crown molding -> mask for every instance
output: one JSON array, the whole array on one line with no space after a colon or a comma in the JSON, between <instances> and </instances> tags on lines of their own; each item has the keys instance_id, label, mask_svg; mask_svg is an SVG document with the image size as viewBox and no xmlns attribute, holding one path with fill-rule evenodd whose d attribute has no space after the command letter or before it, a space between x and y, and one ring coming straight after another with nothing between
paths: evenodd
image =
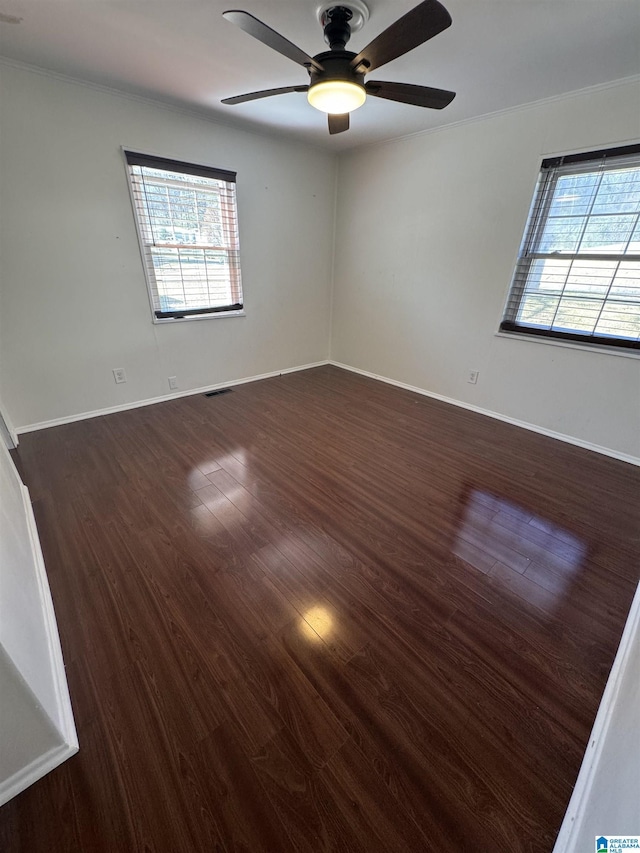
<instances>
[{"instance_id":1,"label":"crown molding","mask_svg":"<svg viewBox=\"0 0 640 853\"><path fill-rule=\"evenodd\" d=\"M101 93L125 98L134 102L167 110L178 114L199 118L210 123L254 136L271 138L279 142L284 141L305 146L337 158L360 150L381 147L507 115L544 106L626 85L640 84L640 74L630 76L505 108L380 141L359 144L335 151L328 147L308 140L292 137L289 130L278 131L272 128L250 126L240 122L228 121L204 107L189 106L138 93L125 89L98 83L28 63L0 56L0 65L29 72L63 82L83 86Z\"/></svg>"},{"instance_id":2,"label":"crown molding","mask_svg":"<svg viewBox=\"0 0 640 853\"><path fill-rule=\"evenodd\" d=\"M107 95L123 98L132 102L161 109L181 115L199 119L224 128L256 137L267 138L279 143L286 142L290 144L314 149L326 155L335 156L335 153L328 148L308 140L293 137L288 129L277 130L271 127L257 127L240 121L226 120L218 114L205 107L191 106L157 98L126 89L99 83L59 72L39 66L6 57L0 56L0 66L31 73L60 82L80 86Z\"/></svg>"},{"instance_id":3,"label":"crown molding","mask_svg":"<svg viewBox=\"0 0 640 853\"><path fill-rule=\"evenodd\" d=\"M555 103L571 100L577 97L586 96L611 89L636 84L640 86L640 74L637 74L595 85L532 101L448 123L385 140L362 144L356 147L344 150L338 154L348 154L361 149L373 149L397 143L454 129L524 111L540 108ZM628 140L620 140L621 145ZM631 137L632 142L637 137Z\"/></svg>"}]
</instances>

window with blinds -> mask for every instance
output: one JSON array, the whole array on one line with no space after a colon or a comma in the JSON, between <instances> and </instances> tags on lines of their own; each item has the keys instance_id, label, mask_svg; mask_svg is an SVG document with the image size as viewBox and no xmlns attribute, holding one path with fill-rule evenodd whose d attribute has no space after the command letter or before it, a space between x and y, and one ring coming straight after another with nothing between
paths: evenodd
<instances>
[{"instance_id":1,"label":"window with blinds","mask_svg":"<svg viewBox=\"0 0 640 853\"><path fill-rule=\"evenodd\" d=\"M236 173L132 152L125 151L129 179L140 244L154 317L158 319L178 319L241 311L243 307L236 202Z\"/></svg>"},{"instance_id":2,"label":"window with blinds","mask_svg":"<svg viewBox=\"0 0 640 853\"><path fill-rule=\"evenodd\" d=\"M640 349L640 144L608 150L544 160L529 216L501 327L502 331L544 336L600 345Z\"/></svg>"}]
</instances>

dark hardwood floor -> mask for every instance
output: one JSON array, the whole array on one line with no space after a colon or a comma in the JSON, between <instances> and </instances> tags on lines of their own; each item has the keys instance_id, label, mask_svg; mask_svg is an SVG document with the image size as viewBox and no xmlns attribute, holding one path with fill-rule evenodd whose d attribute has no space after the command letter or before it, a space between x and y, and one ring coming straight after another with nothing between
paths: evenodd
<instances>
[{"instance_id":1,"label":"dark hardwood floor","mask_svg":"<svg viewBox=\"0 0 640 853\"><path fill-rule=\"evenodd\" d=\"M640 469L334 368L324 367L234 388L218 397L195 396L21 436L19 458L31 494L52 589L80 742L80 753L0 809L0 849L3 853L237 851L460 851L551 851L565 811L634 592L640 564Z\"/></svg>"}]
</instances>

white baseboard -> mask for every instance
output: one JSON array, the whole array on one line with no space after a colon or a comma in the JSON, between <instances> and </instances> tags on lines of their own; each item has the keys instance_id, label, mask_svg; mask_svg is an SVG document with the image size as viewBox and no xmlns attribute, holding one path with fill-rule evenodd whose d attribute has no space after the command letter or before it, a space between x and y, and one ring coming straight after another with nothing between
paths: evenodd
<instances>
[{"instance_id":1,"label":"white baseboard","mask_svg":"<svg viewBox=\"0 0 640 853\"><path fill-rule=\"evenodd\" d=\"M414 386L346 364L331 360L329 364L397 387L453 405L553 438L633 465L640 466L640 458L627 454L534 424L516 419L490 410Z\"/></svg>"},{"instance_id":2,"label":"white baseboard","mask_svg":"<svg viewBox=\"0 0 640 853\"><path fill-rule=\"evenodd\" d=\"M18 436L7 413L5 408L0 399L0 416L3 420L12 442L13 442L14 446L18 447Z\"/></svg>"},{"instance_id":3,"label":"white baseboard","mask_svg":"<svg viewBox=\"0 0 640 853\"><path fill-rule=\"evenodd\" d=\"M53 710L56 718L50 720L59 732L67 747L75 752L78 748L78 741L67 682L62 652L52 598L29 493L28 488L20 483L34 564L35 565L40 597L40 608L45 629L49 654L49 668L53 678L56 701L56 709L45 709L50 719Z\"/></svg>"},{"instance_id":4,"label":"white baseboard","mask_svg":"<svg viewBox=\"0 0 640 853\"><path fill-rule=\"evenodd\" d=\"M24 681L24 688L32 697L32 701L57 733L60 742L0 783L0 806L39 779L78 751L78 742L66 677L60 642L51 595L28 489L22 483L15 468L11 463L10 468L20 490L29 539L28 543L37 580L41 618L47 638L48 666L54 685L54 708L50 699L45 703L28 682Z\"/></svg>"},{"instance_id":5,"label":"white baseboard","mask_svg":"<svg viewBox=\"0 0 640 853\"><path fill-rule=\"evenodd\" d=\"M634 669L634 646L640 627L640 583L631 606L619 647L604 692L573 793L552 853L582 853L576 848L584 819L589 816L590 796L601 765L607 736L615 734L610 731L613 714L622 686L627 679L635 678ZM637 806L637 790L620 792L620 796L629 798L631 821L636 822L638 817ZM632 749L629 755L629 761L635 762L639 758ZM601 831L610 833L612 828L605 825ZM640 831L640 821L636 826ZM634 745L629 743L630 749Z\"/></svg>"},{"instance_id":6,"label":"white baseboard","mask_svg":"<svg viewBox=\"0 0 640 853\"><path fill-rule=\"evenodd\" d=\"M223 388L235 386L326 365L330 361L324 360L317 362L273 371L266 373L187 390L181 391L128 403L75 414L54 419L21 426L16 428L16 444L17 442L17 435L83 420L142 407L183 397L196 395Z\"/></svg>"},{"instance_id":7,"label":"white baseboard","mask_svg":"<svg viewBox=\"0 0 640 853\"><path fill-rule=\"evenodd\" d=\"M330 359L243 378L145 399L124 404L71 415L21 426L11 430L16 445L21 434L87 419L137 408L187 396L195 395L222 388L235 386L317 367L329 364L364 376L496 419L606 456L635 465L640 467L640 457L633 456L528 422L524 421L415 386L346 364Z\"/></svg>"},{"instance_id":8,"label":"white baseboard","mask_svg":"<svg viewBox=\"0 0 640 853\"><path fill-rule=\"evenodd\" d=\"M17 772L12 776L0 783L0 807L4 804L58 766L78 751L77 745L63 744L51 749Z\"/></svg>"}]
</instances>

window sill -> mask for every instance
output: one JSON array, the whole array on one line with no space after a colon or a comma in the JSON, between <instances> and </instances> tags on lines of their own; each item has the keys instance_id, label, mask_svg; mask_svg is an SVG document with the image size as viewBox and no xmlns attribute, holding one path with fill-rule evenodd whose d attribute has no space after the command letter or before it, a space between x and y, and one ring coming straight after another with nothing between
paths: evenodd
<instances>
[{"instance_id":1,"label":"window sill","mask_svg":"<svg viewBox=\"0 0 640 853\"><path fill-rule=\"evenodd\" d=\"M180 318L151 318L154 325L168 324L173 324L173 325L186 322L237 317L247 317L245 310L241 311L235 311L221 312L188 316Z\"/></svg>"},{"instance_id":2,"label":"window sill","mask_svg":"<svg viewBox=\"0 0 640 853\"><path fill-rule=\"evenodd\" d=\"M583 343L543 337L539 335L529 335L516 332L509 332L499 331L494 333L496 337L519 340L523 340L532 343L579 350L585 351L593 354L610 355L627 358L640 359L640 351L637 350L625 349L621 347L608 347L605 345L591 345Z\"/></svg>"}]
</instances>

